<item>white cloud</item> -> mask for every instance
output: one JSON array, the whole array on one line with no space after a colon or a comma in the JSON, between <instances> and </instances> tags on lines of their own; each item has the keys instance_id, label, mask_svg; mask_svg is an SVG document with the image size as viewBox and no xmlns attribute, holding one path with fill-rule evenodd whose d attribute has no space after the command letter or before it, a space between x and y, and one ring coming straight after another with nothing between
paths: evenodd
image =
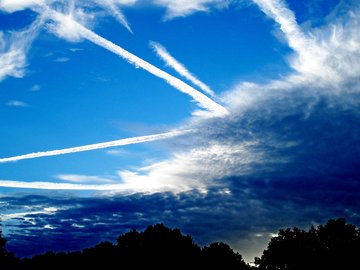
<instances>
[{"instance_id":1,"label":"white cloud","mask_svg":"<svg viewBox=\"0 0 360 270\"><path fill-rule=\"evenodd\" d=\"M43 5L46 2L43 0L0 0L0 10L2 10L10 13L11 12L19 11L22 10L34 7Z\"/></svg>"},{"instance_id":2,"label":"white cloud","mask_svg":"<svg viewBox=\"0 0 360 270\"><path fill-rule=\"evenodd\" d=\"M119 174L123 182L123 186L128 190L133 190L134 192L167 191L178 192L187 191L192 189L205 190L210 186L215 185L222 185L223 183L217 183L212 180L219 179L235 174L240 175L247 175L251 172L253 165L264 161L263 153L259 152L255 152L251 149L256 145L256 142L248 142L235 144L215 142L210 142L207 146L194 148L188 151L175 153L172 158L164 161L155 163L149 166L143 167L136 171L120 171Z\"/></svg>"},{"instance_id":3,"label":"white cloud","mask_svg":"<svg viewBox=\"0 0 360 270\"><path fill-rule=\"evenodd\" d=\"M63 14L58 12L54 12L50 10L46 13L56 22L48 25L48 29L57 36L71 42L77 42L81 41L83 37L79 31L79 22L85 25L87 25L90 19L87 17L90 15L86 15L83 11L77 8L75 13Z\"/></svg>"},{"instance_id":4,"label":"white cloud","mask_svg":"<svg viewBox=\"0 0 360 270\"><path fill-rule=\"evenodd\" d=\"M27 107L30 106L26 103L21 101L16 100L12 100L8 102L7 105L13 107Z\"/></svg>"},{"instance_id":5,"label":"white cloud","mask_svg":"<svg viewBox=\"0 0 360 270\"><path fill-rule=\"evenodd\" d=\"M339 86L345 79L354 78L359 74L360 70L359 60L360 56L360 35L358 30L360 26L360 13L358 7L347 11L347 17L334 22L321 28L310 30L312 31L305 34L297 23L293 12L289 10L283 0L253 0L265 14L274 19L279 25L287 40L289 45L297 53L290 58L290 65L299 73L289 77L289 81L307 84L312 84L323 87L329 87Z\"/></svg>"},{"instance_id":6,"label":"white cloud","mask_svg":"<svg viewBox=\"0 0 360 270\"><path fill-rule=\"evenodd\" d=\"M208 11L213 8L223 8L228 6L231 1L229 0L175 0L177 1L169 0L153 0L153 3L166 8L166 18L171 19L177 17L184 17L199 11Z\"/></svg>"},{"instance_id":7,"label":"white cloud","mask_svg":"<svg viewBox=\"0 0 360 270\"><path fill-rule=\"evenodd\" d=\"M43 22L41 16L27 28L24 30L5 34L1 32L0 39L0 81L4 80L8 76L19 78L23 77L25 73L24 69L26 65L26 54L32 42L36 36Z\"/></svg>"},{"instance_id":8,"label":"white cloud","mask_svg":"<svg viewBox=\"0 0 360 270\"><path fill-rule=\"evenodd\" d=\"M11 47L8 51L1 53L0 54L0 82L8 76L17 77L15 78L20 78L24 76L24 68L26 64L26 53L22 47L21 44L17 49L17 45L13 44L12 49Z\"/></svg>"}]
</instances>

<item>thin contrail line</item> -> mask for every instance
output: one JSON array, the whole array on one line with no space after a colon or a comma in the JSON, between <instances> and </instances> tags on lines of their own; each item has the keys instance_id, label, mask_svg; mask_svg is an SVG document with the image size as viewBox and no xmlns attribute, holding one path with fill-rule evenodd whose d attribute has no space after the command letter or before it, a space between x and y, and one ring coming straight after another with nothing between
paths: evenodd
<instances>
[{"instance_id":1,"label":"thin contrail line","mask_svg":"<svg viewBox=\"0 0 360 270\"><path fill-rule=\"evenodd\" d=\"M140 67L152 74L158 77L163 79L172 86L182 92L187 94L193 98L194 100L198 102L199 106L210 111L217 116L223 116L228 114L228 112L225 108L208 97L199 91L177 78L151 64L117 45L93 32L77 22L70 17L58 12L54 11L49 11L51 18L59 23L68 23L74 27L73 31L74 30L84 38L116 54L126 60L131 64L132 64L136 67Z\"/></svg>"},{"instance_id":2,"label":"thin contrail line","mask_svg":"<svg viewBox=\"0 0 360 270\"><path fill-rule=\"evenodd\" d=\"M81 152L107 148L141 143L153 141L166 139L186 134L192 131L190 130L178 130L174 131L152 135L134 137L100 143L81 146L56 150L38 152L0 159L0 163L4 163L17 161L26 159L30 159L43 157L60 155Z\"/></svg>"},{"instance_id":3,"label":"thin contrail line","mask_svg":"<svg viewBox=\"0 0 360 270\"><path fill-rule=\"evenodd\" d=\"M97 185L75 184L65 183L43 182L38 182L34 181L30 182L21 181L5 180L0 180L0 187L15 188L34 189L57 190L84 190L103 191L112 190L110 191L119 190L127 190L126 185L122 184L107 184Z\"/></svg>"},{"instance_id":4,"label":"thin contrail line","mask_svg":"<svg viewBox=\"0 0 360 270\"><path fill-rule=\"evenodd\" d=\"M169 66L171 67L182 76L190 81L195 85L197 86L206 93L214 97L215 95L211 88L196 77L181 63L176 59L167 51L165 47L160 44L156 42L150 42L150 44L155 51L158 56Z\"/></svg>"}]
</instances>

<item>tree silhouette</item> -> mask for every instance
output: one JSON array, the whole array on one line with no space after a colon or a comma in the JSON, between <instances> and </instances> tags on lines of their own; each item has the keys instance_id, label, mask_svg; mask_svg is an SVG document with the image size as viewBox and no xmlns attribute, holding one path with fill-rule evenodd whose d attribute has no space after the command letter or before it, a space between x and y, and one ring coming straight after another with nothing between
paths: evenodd
<instances>
[{"instance_id":1,"label":"tree silhouette","mask_svg":"<svg viewBox=\"0 0 360 270\"><path fill-rule=\"evenodd\" d=\"M329 220L325 225L321 225L316 228L312 227L308 232L297 228L282 230L279 231L278 236L272 238L267 248L263 253L262 258L256 258L255 262L259 267L259 269L274 270L293 269L291 270L316 269L342 269L351 270L360 269L360 234L359 229L352 225L346 223L345 219L339 219L335 220Z\"/></svg>"},{"instance_id":2,"label":"tree silhouette","mask_svg":"<svg viewBox=\"0 0 360 270\"><path fill-rule=\"evenodd\" d=\"M203 248L202 253L202 257L203 265L210 269L235 269L242 270L249 269L249 266L244 262L242 257L239 253L235 253L227 244L223 243L216 242L211 244L208 246Z\"/></svg>"},{"instance_id":3,"label":"tree silhouette","mask_svg":"<svg viewBox=\"0 0 360 270\"><path fill-rule=\"evenodd\" d=\"M161 269L170 269L175 267L188 268L199 265L200 252L201 252L200 248L195 244L190 236L185 236L181 234L180 230L176 229L170 229L161 224L156 224L158 225L148 227L145 231L140 233L135 230L133 230L119 237L117 241L117 246L124 259L123 263L126 262L126 264L135 267L143 267Z\"/></svg>"}]
</instances>

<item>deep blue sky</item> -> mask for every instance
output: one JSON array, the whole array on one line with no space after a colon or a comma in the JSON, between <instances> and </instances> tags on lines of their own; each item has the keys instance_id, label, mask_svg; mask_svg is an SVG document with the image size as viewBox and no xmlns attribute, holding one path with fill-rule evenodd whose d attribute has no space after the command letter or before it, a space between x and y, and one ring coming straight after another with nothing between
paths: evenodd
<instances>
[{"instance_id":1,"label":"deep blue sky","mask_svg":"<svg viewBox=\"0 0 360 270\"><path fill-rule=\"evenodd\" d=\"M157 0L78 1L0 0L0 154L0 211L3 229L10 250L21 256L28 256L51 249L65 250L80 249L103 240L114 240L121 233L131 228L142 229L148 225L161 222L190 234L201 244L217 241L226 241L249 261L260 255L270 237L282 227L297 226L304 228L324 222L330 218L345 217L351 222L360 225L360 172L360 120L359 116L360 70L360 7L356 1L211 0L177 1ZM115 44L188 84L201 98L190 96L161 79L119 57L119 47L112 52L101 42L101 37ZM169 132L168 139L40 158L38 152L93 144ZM171 63L159 56L154 45L169 57L173 57L214 92L212 96L195 83L175 71ZM191 130L191 133L175 136L174 131ZM30 159L23 159L17 156L35 153ZM218 105L212 112L202 107ZM10 156L17 161L7 162Z\"/></svg>"}]
</instances>

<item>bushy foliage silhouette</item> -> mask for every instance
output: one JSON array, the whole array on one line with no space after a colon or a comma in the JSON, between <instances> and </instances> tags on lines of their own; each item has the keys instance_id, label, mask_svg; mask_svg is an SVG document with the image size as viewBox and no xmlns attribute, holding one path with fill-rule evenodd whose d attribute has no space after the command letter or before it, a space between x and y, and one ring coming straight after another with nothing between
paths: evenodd
<instances>
[{"instance_id":1,"label":"bushy foliage silhouette","mask_svg":"<svg viewBox=\"0 0 360 270\"><path fill-rule=\"evenodd\" d=\"M351 270L360 269L360 231L355 226L346 223L345 219L338 219L336 220L329 220L325 225L321 225L316 228L311 227L309 231L301 230L297 228L280 230L277 236L272 238L267 248L261 257L255 260L260 270L281 270L328 269L342 269Z\"/></svg>"}]
</instances>

